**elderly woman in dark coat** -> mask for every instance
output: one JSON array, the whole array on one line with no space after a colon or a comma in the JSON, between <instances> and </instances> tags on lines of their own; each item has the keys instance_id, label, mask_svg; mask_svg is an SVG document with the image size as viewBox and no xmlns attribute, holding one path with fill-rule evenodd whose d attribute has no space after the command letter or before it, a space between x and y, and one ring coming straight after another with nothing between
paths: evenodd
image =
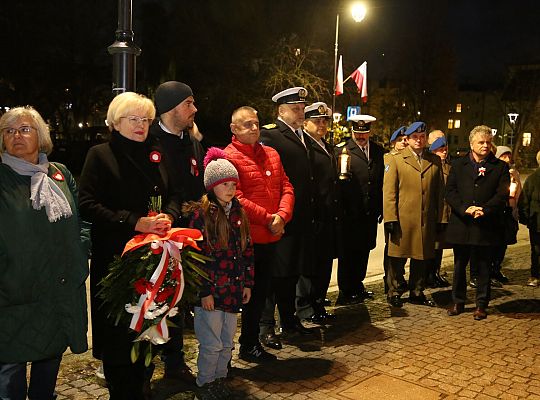
<instances>
[{"instance_id":1,"label":"elderly woman in dark coat","mask_svg":"<svg viewBox=\"0 0 540 400\"><path fill-rule=\"evenodd\" d=\"M80 207L83 218L92 223L92 252L91 273L93 356L102 360L111 399L144 399L143 388L145 380L145 369L142 361L133 364L129 358L135 332L124 326L116 326L109 320L96 295L99 290L98 283L108 274L108 266L115 255L120 255L127 241L139 233L163 234L169 230L172 222L180 215L180 198L173 189L161 158L163 154L157 142L148 135L149 126L155 116L154 104L147 98L131 91L116 96L108 107L107 121L112 133L110 142L94 146L88 153L80 180ZM161 195L162 213L148 217L150 199Z\"/></svg>"},{"instance_id":2,"label":"elderly woman in dark coat","mask_svg":"<svg viewBox=\"0 0 540 400\"><path fill-rule=\"evenodd\" d=\"M28 106L12 108L0 118L0 151L2 160L0 167L0 398L5 399L53 399L56 380L63 352L69 347L75 354L87 351L87 315L85 281L88 274L87 253L77 210L77 191L74 178L64 165L48 162L47 155L53 149L48 126L34 108ZM29 385L27 381L27 363L31 364Z\"/></svg>"}]
</instances>

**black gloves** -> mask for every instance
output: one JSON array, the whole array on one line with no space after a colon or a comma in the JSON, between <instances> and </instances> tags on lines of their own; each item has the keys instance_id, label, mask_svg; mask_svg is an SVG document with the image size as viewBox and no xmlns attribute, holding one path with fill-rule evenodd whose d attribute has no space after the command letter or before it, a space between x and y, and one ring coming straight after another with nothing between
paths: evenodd
<instances>
[{"instance_id":1,"label":"black gloves","mask_svg":"<svg viewBox=\"0 0 540 400\"><path fill-rule=\"evenodd\" d=\"M393 221L391 222L385 222L384 225L385 232L391 235L397 233L399 230L399 222L397 221Z\"/></svg>"}]
</instances>

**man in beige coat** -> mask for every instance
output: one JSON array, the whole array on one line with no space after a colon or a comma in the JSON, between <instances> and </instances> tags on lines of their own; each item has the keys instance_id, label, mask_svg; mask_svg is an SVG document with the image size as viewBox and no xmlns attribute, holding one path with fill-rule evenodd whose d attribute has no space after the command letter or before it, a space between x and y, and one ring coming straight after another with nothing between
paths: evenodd
<instances>
[{"instance_id":1,"label":"man in beige coat","mask_svg":"<svg viewBox=\"0 0 540 400\"><path fill-rule=\"evenodd\" d=\"M385 173L383 187L383 213L385 224L385 230L389 233L388 252L390 260L387 282L389 287L388 301L392 306L399 307L403 305L398 284L399 271L403 269L407 259L411 259L409 282L409 302L415 304L433 306L433 302L424 295L426 268L425 260L434 259L435 238L438 225L442 220L444 186L440 158L425 151L426 137L426 123L416 122L409 126L405 133L408 138L408 147L385 159Z\"/></svg>"}]
</instances>

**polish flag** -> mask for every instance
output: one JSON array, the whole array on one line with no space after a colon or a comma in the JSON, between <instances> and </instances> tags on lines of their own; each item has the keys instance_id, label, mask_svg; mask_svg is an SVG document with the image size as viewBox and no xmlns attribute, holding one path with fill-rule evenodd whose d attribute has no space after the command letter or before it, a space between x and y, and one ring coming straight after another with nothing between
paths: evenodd
<instances>
[{"instance_id":1,"label":"polish flag","mask_svg":"<svg viewBox=\"0 0 540 400\"><path fill-rule=\"evenodd\" d=\"M339 61L338 65L337 76L335 91L335 95L338 96L342 94L343 94L343 86L344 82L343 77L342 56L340 55Z\"/></svg>"},{"instance_id":2,"label":"polish flag","mask_svg":"<svg viewBox=\"0 0 540 400\"><path fill-rule=\"evenodd\" d=\"M358 88L358 92L361 93L362 102L366 103L368 95L367 94L367 62L365 62L355 70L350 76L355 82Z\"/></svg>"}]
</instances>

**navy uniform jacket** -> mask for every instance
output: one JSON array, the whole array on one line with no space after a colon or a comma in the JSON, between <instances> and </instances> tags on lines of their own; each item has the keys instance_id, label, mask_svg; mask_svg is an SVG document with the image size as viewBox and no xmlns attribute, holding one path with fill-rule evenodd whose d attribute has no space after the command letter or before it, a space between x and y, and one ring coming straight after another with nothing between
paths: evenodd
<instances>
[{"instance_id":1,"label":"navy uniform jacket","mask_svg":"<svg viewBox=\"0 0 540 400\"><path fill-rule=\"evenodd\" d=\"M310 158L314 180L314 184L312 190L314 197L314 206L313 210L315 223L315 243L317 243L317 248L313 249L317 256L323 258L336 258L338 255L338 245L340 242L341 204L339 192L337 165L337 161L332 148L329 144L323 141L325 149L305 132L306 143L310 148Z\"/></svg>"},{"instance_id":2,"label":"navy uniform jacket","mask_svg":"<svg viewBox=\"0 0 540 400\"><path fill-rule=\"evenodd\" d=\"M371 250L376 247L377 228L378 220L382 216L383 204L384 156L385 152L383 147L370 140L369 145L370 161L359 146L351 138L345 146L351 157L351 180L340 180L343 202L343 233L344 239L351 238L357 246L364 246ZM342 148L337 148L337 154L342 153Z\"/></svg>"},{"instance_id":3,"label":"navy uniform jacket","mask_svg":"<svg viewBox=\"0 0 540 400\"><path fill-rule=\"evenodd\" d=\"M310 238L313 234L314 228L313 209L314 199L312 195L313 176L311 171L309 150L300 139L284 122L278 120L274 123L261 128L261 139L262 143L275 149L279 154L286 174L294 188L295 200L292 219L285 227L285 233L278 243L281 261L275 272L277 276L295 275L303 272L304 265L310 264L306 243L310 243Z\"/></svg>"}]
</instances>

